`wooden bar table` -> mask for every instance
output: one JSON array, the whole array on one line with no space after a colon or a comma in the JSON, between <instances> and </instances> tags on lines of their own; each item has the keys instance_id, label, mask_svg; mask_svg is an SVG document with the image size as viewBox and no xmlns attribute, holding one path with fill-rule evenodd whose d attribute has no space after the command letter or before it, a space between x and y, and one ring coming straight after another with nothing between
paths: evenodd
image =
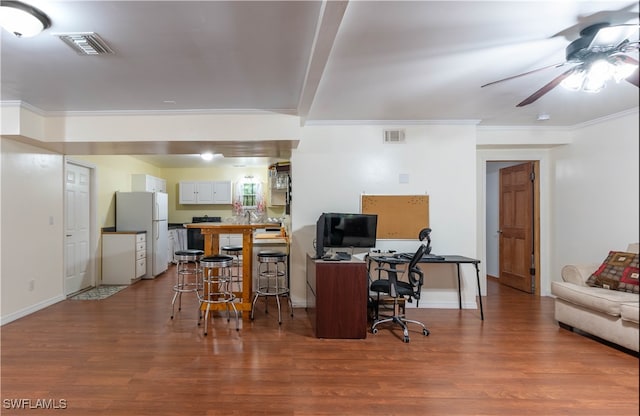
<instances>
[{"instance_id":1,"label":"wooden bar table","mask_svg":"<svg viewBox=\"0 0 640 416\"><path fill-rule=\"evenodd\" d=\"M238 311L251 311L253 252L253 233L255 229L273 227L273 224L242 224L220 223L193 223L189 224L185 224L186 228L198 228L204 237L204 257L219 254L219 234L242 234L242 292L234 292L235 296L241 301L234 303ZM222 304L216 304L210 306L210 310L226 310L226 305ZM248 314L243 314L243 318L248 317Z\"/></svg>"}]
</instances>

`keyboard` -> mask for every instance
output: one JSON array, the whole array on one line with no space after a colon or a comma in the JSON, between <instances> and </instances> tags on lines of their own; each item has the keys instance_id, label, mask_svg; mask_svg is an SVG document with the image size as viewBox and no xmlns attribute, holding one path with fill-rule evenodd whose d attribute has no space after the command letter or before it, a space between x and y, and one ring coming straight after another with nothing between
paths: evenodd
<instances>
[{"instance_id":1,"label":"keyboard","mask_svg":"<svg viewBox=\"0 0 640 416\"><path fill-rule=\"evenodd\" d=\"M444 257L433 254L426 254L424 255L423 255L422 259L429 260L429 259L434 260L444 260ZM415 253L399 253L398 256L399 257L406 260L411 260L413 257Z\"/></svg>"},{"instance_id":2,"label":"keyboard","mask_svg":"<svg viewBox=\"0 0 640 416\"><path fill-rule=\"evenodd\" d=\"M323 256L322 259L326 261L344 261L351 260L351 256L349 253L345 252L335 252L334 254L330 255Z\"/></svg>"}]
</instances>

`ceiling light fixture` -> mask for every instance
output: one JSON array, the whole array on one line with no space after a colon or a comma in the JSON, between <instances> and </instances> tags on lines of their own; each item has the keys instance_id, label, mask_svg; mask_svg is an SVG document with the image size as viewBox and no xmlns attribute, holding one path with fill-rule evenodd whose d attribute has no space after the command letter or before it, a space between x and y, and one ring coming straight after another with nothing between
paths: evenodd
<instances>
[{"instance_id":1,"label":"ceiling light fixture","mask_svg":"<svg viewBox=\"0 0 640 416\"><path fill-rule=\"evenodd\" d=\"M563 80L560 85L567 89L577 91L582 90L586 92L596 93L602 90L608 81L612 79L618 83L631 75L636 70L638 66L621 59L611 62L606 59L597 59L588 64L585 69L581 68L574 70L573 73Z\"/></svg>"},{"instance_id":2,"label":"ceiling light fixture","mask_svg":"<svg viewBox=\"0 0 640 416\"><path fill-rule=\"evenodd\" d=\"M47 15L38 9L27 4L17 1L0 1L0 26L17 37L33 37L51 26L51 22Z\"/></svg>"},{"instance_id":3,"label":"ceiling light fixture","mask_svg":"<svg viewBox=\"0 0 640 416\"><path fill-rule=\"evenodd\" d=\"M210 161L214 159L215 158L223 158L224 156L223 154L219 153L203 152L205 153L200 154L200 156L203 160L208 161Z\"/></svg>"}]
</instances>

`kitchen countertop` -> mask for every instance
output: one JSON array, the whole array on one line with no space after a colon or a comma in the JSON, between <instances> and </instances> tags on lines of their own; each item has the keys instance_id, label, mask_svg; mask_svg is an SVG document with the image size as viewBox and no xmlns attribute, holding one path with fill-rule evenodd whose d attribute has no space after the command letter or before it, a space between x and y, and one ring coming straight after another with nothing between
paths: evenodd
<instances>
[{"instance_id":1,"label":"kitchen countertop","mask_svg":"<svg viewBox=\"0 0 640 416\"><path fill-rule=\"evenodd\" d=\"M183 225L187 228L210 229L221 229L225 233L232 233L235 231L241 232L242 231L262 229L269 228L273 228L274 224L267 223L247 224L222 223L218 222L211 222L209 223L188 223ZM254 235L253 244L287 244L289 240L287 236L282 236L278 233L261 233Z\"/></svg>"},{"instance_id":2,"label":"kitchen countertop","mask_svg":"<svg viewBox=\"0 0 640 416\"><path fill-rule=\"evenodd\" d=\"M123 231L119 231L111 230L107 231L103 230L102 233L103 234L137 234L146 233L146 231L142 230Z\"/></svg>"},{"instance_id":3,"label":"kitchen countertop","mask_svg":"<svg viewBox=\"0 0 640 416\"><path fill-rule=\"evenodd\" d=\"M268 228L273 228L275 224L269 223L262 223L242 224L223 222L204 222L200 223L185 223L184 226L188 228L214 228L218 227L227 228L233 228L244 229L249 228L253 229Z\"/></svg>"}]
</instances>

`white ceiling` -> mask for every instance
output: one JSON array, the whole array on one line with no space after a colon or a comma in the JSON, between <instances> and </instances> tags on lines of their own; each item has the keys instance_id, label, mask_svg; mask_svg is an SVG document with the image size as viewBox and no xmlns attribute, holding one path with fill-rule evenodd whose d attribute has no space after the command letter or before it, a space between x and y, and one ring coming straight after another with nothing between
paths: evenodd
<instances>
[{"instance_id":1,"label":"white ceiling","mask_svg":"<svg viewBox=\"0 0 640 416\"><path fill-rule=\"evenodd\" d=\"M73 112L225 111L270 111L299 115L305 123L368 121L474 121L487 126L570 126L638 107L638 88L629 83L611 83L598 95L574 92L556 88L531 105L516 109L517 104L566 69L550 69L481 89L485 83L564 61L564 49L583 27L596 22L638 22L638 3L626 1L358 1L343 2L297 1L28 1L49 15L53 25L36 38L17 38L3 31L1 38L1 101L22 101L46 113ZM79 56L53 34L72 32L97 32L116 53L97 57ZM551 116L545 123L535 120L541 112Z\"/></svg>"}]
</instances>

